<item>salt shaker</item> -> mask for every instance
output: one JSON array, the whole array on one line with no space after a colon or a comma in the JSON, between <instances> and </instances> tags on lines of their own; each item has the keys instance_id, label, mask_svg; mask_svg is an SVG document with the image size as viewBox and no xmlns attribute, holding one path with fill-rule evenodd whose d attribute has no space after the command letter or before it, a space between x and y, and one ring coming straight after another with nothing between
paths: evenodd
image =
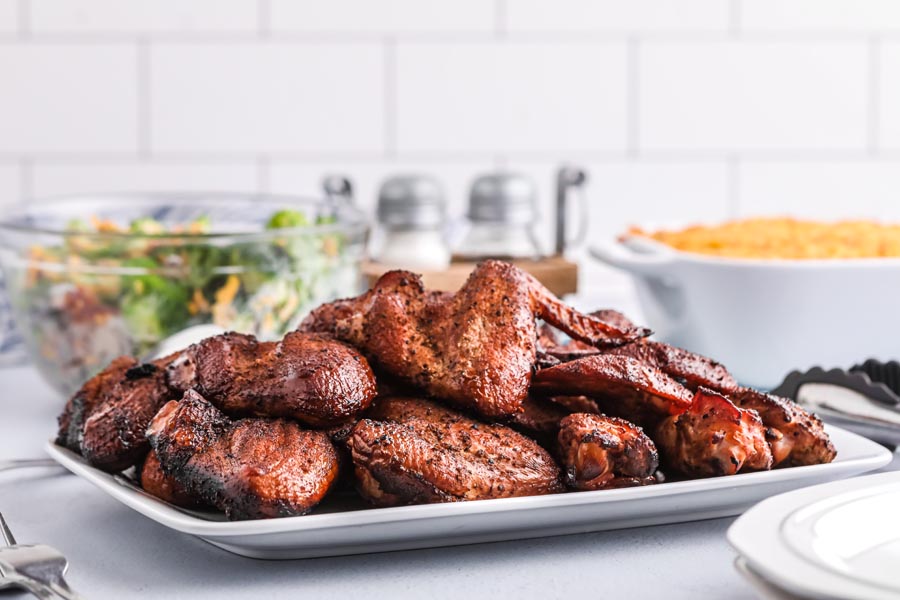
<instances>
[{"instance_id":1,"label":"salt shaker","mask_svg":"<svg viewBox=\"0 0 900 600\"><path fill-rule=\"evenodd\" d=\"M486 258L529 259L539 258L541 254L533 229L537 217L536 204L536 186L531 179L523 175L511 173L497 173L478 176L471 186L467 216L469 223L469 230L455 253L466 260L478 260Z\"/></svg>"},{"instance_id":2,"label":"salt shaker","mask_svg":"<svg viewBox=\"0 0 900 600\"><path fill-rule=\"evenodd\" d=\"M443 191L439 183L432 177L421 175L394 176L384 181L380 189L377 208L378 229L372 258L387 267L426 271L444 271L450 264L451 254L443 234L446 212L446 205Z\"/></svg>"}]
</instances>

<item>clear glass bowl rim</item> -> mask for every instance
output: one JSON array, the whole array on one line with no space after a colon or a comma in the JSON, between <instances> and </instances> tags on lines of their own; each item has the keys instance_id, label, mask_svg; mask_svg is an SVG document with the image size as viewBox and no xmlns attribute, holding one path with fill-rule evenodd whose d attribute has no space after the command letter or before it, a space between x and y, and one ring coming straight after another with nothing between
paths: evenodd
<instances>
[{"instance_id":1,"label":"clear glass bowl rim","mask_svg":"<svg viewBox=\"0 0 900 600\"><path fill-rule=\"evenodd\" d=\"M38 199L14 205L0 213L0 233L35 234L111 241L124 239L165 241L184 240L201 243L206 240L246 242L253 241L262 241L296 235L317 235L334 233L365 234L369 227L365 214L349 203L311 197L282 194L225 192L165 192L154 192L114 192L62 195ZM91 214L90 206L96 207L98 213L102 207L121 206L126 203L130 206L141 205L148 207L163 204L181 204L191 206L208 206L211 211L228 203L244 203L264 209L268 205L273 211L286 208L300 209L314 207L319 208L332 206L339 215L338 222L255 231L192 233L187 232L151 234L125 231L117 232L78 232L50 227L31 226L15 223L14 219L32 215L39 218L41 214L50 214L54 207L70 206L75 202L80 202L85 208L85 214ZM8 236L0 234L0 241Z\"/></svg>"}]
</instances>

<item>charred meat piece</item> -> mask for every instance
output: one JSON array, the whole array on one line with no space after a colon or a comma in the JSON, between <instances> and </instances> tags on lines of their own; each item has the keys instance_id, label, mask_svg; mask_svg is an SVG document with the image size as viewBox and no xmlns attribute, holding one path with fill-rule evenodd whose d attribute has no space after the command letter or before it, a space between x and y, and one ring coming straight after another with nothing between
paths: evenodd
<instances>
[{"instance_id":1,"label":"charred meat piece","mask_svg":"<svg viewBox=\"0 0 900 600\"><path fill-rule=\"evenodd\" d=\"M148 493L168 503L185 508L196 508L202 505L200 501L188 493L178 481L163 472L159 459L155 451L149 452L140 471L139 482L142 488Z\"/></svg>"},{"instance_id":2,"label":"charred meat piece","mask_svg":"<svg viewBox=\"0 0 900 600\"><path fill-rule=\"evenodd\" d=\"M121 471L139 463L150 449L145 434L147 426L160 407L174 397L166 384L162 366L171 358L168 357L152 363L136 364L122 371L118 369L108 370L96 376L104 380L97 385L102 394L95 397L92 408L84 420L81 433L80 450L85 459L94 466L109 472ZM127 364L123 360L119 366Z\"/></svg>"},{"instance_id":3,"label":"charred meat piece","mask_svg":"<svg viewBox=\"0 0 900 600\"><path fill-rule=\"evenodd\" d=\"M317 334L291 332L281 342L259 342L253 336L229 333L209 338L188 348L167 369L168 384L178 391L195 390L219 408L230 415L292 418L314 426L325 427L345 422L369 406L376 393L375 378L366 360L354 349L339 341Z\"/></svg>"},{"instance_id":4,"label":"charred meat piece","mask_svg":"<svg viewBox=\"0 0 900 600\"><path fill-rule=\"evenodd\" d=\"M650 333L642 329L621 330L598 319L581 314L564 304L527 273L511 265L497 261L485 261L476 268L461 289L455 294L425 292L420 276L404 271L392 271L382 276L370 291L356 298L338 301L318 308L302 323L301 330L330 333L362 350L381 370L415 385L433 396L442 398L491 418L506 417L519 411L526 396L536 359L537 331L536 316L576 338L592 344L608 346L630 342Z\"/></svg>"},{"instance_id":5,"label":"charred meat piece","mask_svg":"<svg viewBox=\"0 0 900 600\"><path fill-rule=\"evenodd\" d=\"M595 355L569 362L536 372L532 387L533 391L549 395L585 395L596 401L600 409L606 414L618 416L648 427L671 415L678 415L691 405L692 393L658 369L629 356Z\"/></svg>"},{"instance_id":6,"label":"charred meat piece","mask_svg":"<svg viewBox=\"0 0 900 600\"><path fill-rule=\"evenodd\" d=\"M338 454L325 432L304 430L293 421L249 418L233 421L194 391L188 391L180 402L173 401L165 405L154 418L147 432L165 473L175 478L190 494L223 511L231 520L284 517L304 514L321 501L337 478L339 467Z\"/></svg>"},{"instance_id":7,"label":"charred meat piece","mask_svg":"<svg viewBox=\"0 0 900 600\"><path fill-rule=\"evenodd\" d=\"M757 412L766 428L766 437L772 452L775 467L784 467L828 463L836 457L836 451L819 418L788 399L747 388L741 388L728 396L740 408L753 410Z\"/></svg>"},{"instance_id":8,"label":"charred meat piece","mask_svg":"<svg viewBox=\"0 0 900 600\"><path fill-rule=\"evenodd\" d=\"M724 366L713 360L695 353L659 342L647 340L641 341L618 348L611 349L603 353L630 356L659 369L672 377L684 382L685 386L694 391L701 386L726 395L738 389L737 382Z\"/></svg>"},{"instance_id":9,"label":"charred meat piece","mask_svg":"<svg viewBox=\"0 0 900 600\"><path fill-rule=\"evenodd\" d=\"M577 396L551 396L548 400L559 406L569 414L576 413L603 414L597 402L583 395Z\"/></svg>"},{"instance_id":10,"label":"charred meat piece","mask_svg":"<svg viewBox=\"0 0 900 600\"><path fill-rule=\"evenodd\" d=\"M360 493L372 503L381 506L472 500L557 493L563 490L559 468L548 453L535 442L504 426L480 423L457 412L427 401L407 398L394 398L379 401L375 411L381 420L364 419L357 424L348 440Z\"/></svg>"},{"instance_id":11,"label":"charred meat piece","mask_svg":"<svg viewBox=\"0 0 900 600\"><path fill-rule=\"evenodd\" d=\"M546 398L528 396L522 404L523 410L515 414L509 419L508 424L512 428L524 433L546 447L552 447L559 429L560 421L570 413L570 411Z\"/></svg>"},{"instance_id":12,"label":"charred meat piece","mask_svg":"<svg viewBox=\"0 0 900 600\"><path fill-rule=\"evenodd\" d=\"M580 490L593 490L644 485L656 483L654 475L659 463L656 447L640 427L621 419L594 414L576 413L562 419L558 435L559 452L566 475L566 482L570 487Z\"/></svg>"},{"instance_id":13,"label":"charred meat piece","mask_svg":"<svg viewBox=\"0 0 900 600\"><path fill-rule=\"evenodd\" d=\"M137 360L129 356L122 356L114 360L102 371L84 383L80 389L70 398L58 419L58 432L56 442L59 445L80 453L83 434L84 423L96 407L108 399L112 388L124 379L126 371L139 365Z\"/></svg>"},{"instance_id":14,"label":"charred meat piece","mask_svg":"<svg viewBox=\"0 0 900 600\"><path fill-rule=\"evenodd\" d=\"M739 472L766 470L772 467L772 455L766 440L766 431L756 411L740 409L725 397L715 392L701 388L695 395L690 409L659 424L654 437L666 467L689 477L701 477L733 475Z\"/></svg>"},{"instance_id":15,"label":"charred meat piece","mask_svg":"<svg viewBox=\"0 0 900 600\"><path fill-rule=\"evenodd\" d=\"M638 340L632 343L606 349L596 348L573 339L564 344L559 344L554 332L546 326L542 329L541 348L545 353L562 361L570 361L596 354L612 354L629 356L659 369L672 377L684 382L685 386L694 391L702 386L724 394L738 390L737 382L724 366L714 360L692 352L660 342L644 339ZM589 314L623 330L636 327L626 315L611 309L601 309Z\"/></svg>"},{"instance_id":16,"label":"charred meat piece","mask_svg":"<svg viewBox=\"0 0 900 600\"><path fill-rule=\"evenodd\" d=\"M601 353L601 348L585 343L576 339L571 339L562 344L552 326L543 323L539 331L539 349L548 356L564 362ZM621 312L611 309L601 309L589 313L589 316L599 319L623 331L628 330L638 329L637 325Z\"/></svg>"}]
</instances>

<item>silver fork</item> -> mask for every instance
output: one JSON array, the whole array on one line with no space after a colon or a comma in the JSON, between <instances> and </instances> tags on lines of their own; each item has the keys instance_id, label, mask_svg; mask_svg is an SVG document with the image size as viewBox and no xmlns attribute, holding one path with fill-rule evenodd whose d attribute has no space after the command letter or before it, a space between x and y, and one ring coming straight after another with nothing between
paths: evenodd
<instances>
[{"instance_id":1,"label":"silver fork","mask_svg":"<svg viewBox=\"0 0 900 600\"><path fill-rule=\"evenodd\" d=\"M60 466L56 462L48 458L35 458L33 459L0 459L0 471L3 471L22 468L49 467Z\"/></svg>"},{"instance_id":2,"label":"silver fork","mask_svg":"<svg viewBox=\"0 0 900 600\"><path fill-rule=\"evenodd\" d=\"M44 545L18 545L2 514L0 514L0 532L6 547L0 547L0 589L15 586L26 590L39 598L50 600L83 600L83 598L71 590L63 577L68 566L67 560L57 549Z\"/></svg>"}]
</instances>

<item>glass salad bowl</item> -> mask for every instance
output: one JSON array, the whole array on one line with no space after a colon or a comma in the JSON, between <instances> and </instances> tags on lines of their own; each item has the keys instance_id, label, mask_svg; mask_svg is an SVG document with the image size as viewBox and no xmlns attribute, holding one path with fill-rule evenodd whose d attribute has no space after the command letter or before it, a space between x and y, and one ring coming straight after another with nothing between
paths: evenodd
<instances>
[{"instance_id":1,"label":"glass salad bowl","mask_svg":"<svg viewBox=\"0 0 900 600\"><path fill-rule=\"evenodd\" d=\"M67 396L116 357L126 353L142 357L151 351L162 339L190 326L209 324L274 340L295 327L311 309L332 299L359 294L367 228L365 216L344 202L279 196L213 193L203 194L155 193L79 196L37 202L11 210L0 218L0 259L14 316L32 359L47 381Z\"/></svg>"}]
</instances>

